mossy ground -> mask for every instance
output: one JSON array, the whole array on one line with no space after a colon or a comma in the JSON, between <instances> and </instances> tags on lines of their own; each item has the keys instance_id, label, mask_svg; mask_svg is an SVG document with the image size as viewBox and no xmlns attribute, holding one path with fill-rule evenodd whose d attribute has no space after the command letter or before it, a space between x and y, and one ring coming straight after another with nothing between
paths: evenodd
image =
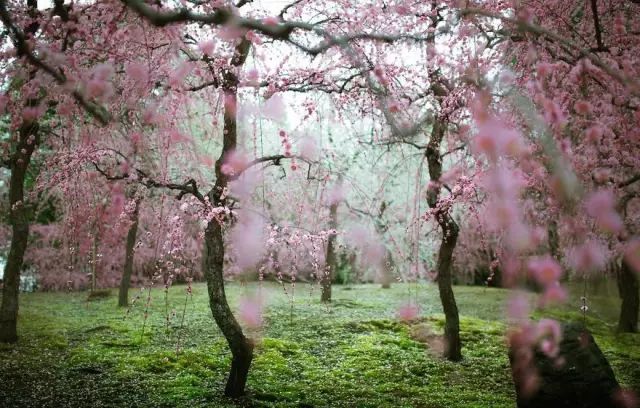
<instances>
[{"instance_id":1,"label":"mossy ground","mask_svg":"<svg viewBox=\"0 0 640 408\"><path fill-rule=\"evenodd\" d=\"M317 286L297 285L293 299L276 283L265 283L259 288L267 303L263 330L249 332L257 344L248 384L249 395L241 401L231 401L221 396L231 354L210 316L205 285L194 285L193 299L187 299L184 285L170 288L167 306L163 290L153 290L150 313L143 332L144 298L140 300L125 319L125 310L116 308L116 296L86 302L87 293L39 293L22 295L18 345L0 345L0 407L224 407L228 406L295 407L513 407L515 397L504 340L503 308L509 291L474 287L455 287L460 312L464 360L457 364L441 359L418 334L422 331L441 333L443 321L436 288L432 285L393 285L392 289L383 290L377 285L334 286L334 303L330 306L320 304ZM640 391L640 335L615 335L615 304L603 298L591 311L587 323L623 385ZM421 320L411 325L395 320L395 309L410 299L421 304ZM241 293L258 291L257 283L244 287L232 282L228 287L230 302L235 306ZM564 309L546 313L561 319L582 319L575 300ZM165 309L172 315L167 324ZM186 314L181 325L186 298ZM179 341L181 353L175 353Z\"/></svg>"}]
</instances>

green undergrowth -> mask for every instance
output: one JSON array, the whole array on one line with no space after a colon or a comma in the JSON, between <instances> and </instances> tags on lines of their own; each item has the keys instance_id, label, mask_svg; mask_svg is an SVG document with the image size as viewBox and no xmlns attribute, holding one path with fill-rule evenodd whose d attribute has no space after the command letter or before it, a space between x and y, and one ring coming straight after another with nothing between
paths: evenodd
<instances>
[{"instance_id":1,"label":"green undergrowth","mask_svg":"<svg viewBox=\"0 0 640 408\"><path fill-rule=\"evenodd\" d=\"M129 311L115 306L117 299L113 296L87 301L87 293L39 293L22 295L18 345L0 345L0 407L220 407L243 406L268 407L515 407L515 398L504 339L503 309L509 291L471 287L455 287L461 317L461 332L464 359L456 364L441 358L441 337L444 321L436 288L432 285L397 285L385 291L377 285L335 286L333 303L329 306L319 303L318 288L310 285L283 288L275 283L241 285L230 283L228 288L230 302L235 308L241 295L260 293L265 300L265 323L261 330L246 330L256 345L248 386L248 396L241 401L231 401L221 396L230 362L230 351L211 318L205 285L195 285L190 299L182 285L171 288L166 302L163 290L153 290L148 316L145 323L146 293ZM595 308L596 315L587 317L587 323L623 385L640 390L640 336L615 334L609 312ZM396 308L409 301L416 302L421 306L421 318L409 324L395 319ZM583 318L570 303L565 310L537 314L565 320Z\"/></svg>"}]
</instances>

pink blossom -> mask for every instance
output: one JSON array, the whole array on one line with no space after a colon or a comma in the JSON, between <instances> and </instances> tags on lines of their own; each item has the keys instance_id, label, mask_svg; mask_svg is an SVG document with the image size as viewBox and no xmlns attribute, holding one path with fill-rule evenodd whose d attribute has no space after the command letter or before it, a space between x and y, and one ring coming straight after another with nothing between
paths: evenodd
<instances>
[{"instance_id":1,"label":"pink blossom","mask_svg":"<svg viewBox=\"0 0 640 408\"><path fill-rule=\"evenodd\" d=\"M263 219L257 215L250 213L243 213L229 236L236 256L235 260L238 267L243 270L254 267L262 258L266 249L265 244L265 234L264 229L265 227Z\"/></svg>"},{"instance_id":2,"label":"pink blossom","mask_svg":"<svg viewBox=\"0 0 640 408\"><path fill-rule=\"evenodd\" d=\"M571 248L567 254L567 259L570 266L577 272L585 274L602 270L605 266L606 262L606 248L598 242L593 240L588 240L581 245Z\"/></svg>"},{"instance_id":3,"label":"pink blossom","mask_svg":"<svg viewBox=\"0 0 640 408\"><path fill-rule=\"evenodd\" d=\"M398 318L402 321L410 321L415 320L419 316L420 310L419 306L415 304L411 303L407 303L400 306L397 310L396 314Z\"/></svg>"},{"instance_id":4,"label":"pink blossom","mask_svg":"<svg viewBox=\"0 0 640 408\"><path fill-rule=\"evenodd\" d=\"M302 139L300 143L300 155L306 159L310 161L315 161L319 159L319 148L315 138L308 136Z\"/></svg>"},{"instance_id":5,"label":"pink blossom","mask_svg":"<svg viewBox=\"0 0 640 408\"><path fill-rule=\"evenodd\" d=\"M548 124L552 126L563 126L566 122L566 117L560 106L554 101L550 99L545 99L543 102L544 117Z\"/></svg>"},{"instance_id":6,"label":"pink blossom","mask_svg":"<svg viewBox=\"0 0 640 408\"><path fill-rule=\"evenodd\" d=\"M540 284L544 286L549 286L557 282L563 272L560 266L553 258L546 256L530 260L528 264L528 269L533 278Z\"/></svg>"},{"instance_id":7,"label":"pink blossom","mask_svg":"<svg viewBox=\"0 0 640 408\"><path fill-rule=\"evenodd\" d=\"M262 114L268 119L276 121L281 121L285 119L285 105L281 95L275 94L268 99L263 106L262 110Z\"/></svg>"},{"instance_id":8,"label":"pink blossom","mask_svg":"<svg viewBox=\"0 0 640 408\"><path fill-rule=\"evenodd\" d=\"M224 175L230 176L237 175L241 173L247 166L249 162L248 158L243 152L236 150L230 152L225 156L224 161L222 167L222 171Z\"/></svg>"},{"instance_id":9,"label":"pink blossom","mask_svg":"<svg viewBox=\"0 0 640 408\"><path fill-rule=\"evenodd\" d=\"M545 307L550 304L556 304L563 303L567 300L568 296L567 291L557 282L551 285L546 288L541 297L539 302L541 307Z\"/></svg>"},{"instance_id":10,"label":"pink blossom","mask_svg":"<svg viewBox=\"0 0 640 408\"><path fill-rule=\"evenodd\" d=\"M171 129L168 134L169 135L169 139L172 144L185 143L191 142L192 139L188 136L176 129Z\"/></svg>"},{"instance_id":11,"label":"pink blossom","mask_svg":"<svg viewBox=\"0 0 640 408\"><path fill-rule=\"evenodd\" d=\"M585 135L587 142L592 143L594 144L599 142L602 138L604 131L601 125L596 125L591 127L586 130Z\"/></svg>"},{"instance_id":12,"label":"pink blossom","mask_svg":"<svg viewBox=\"0 0 640 408\"><path fill-rule=\"evenodd\" d=\"M327 197L327 204L330 205L336 204L342 201L346 198L346 190L342 182L338 182L331 187L328 192Z\"/></svg>"},{"instance_id":13,"label":"pink blossom","mask_svg":"<svg viewBox=\"0 0 640 408\"><path fill-rule=\"evenodd\" d=\"M607 168L598 168L593 171L593 178L596 183L600 184L604 184L608 182L611 178L611 169Z\"/></svg>"},{"instance_id":14,"label":"pink blossom","mask_svg":"<svg viewBox=\"0 0 640 408\"><path fill-rule=\"evenodd\" d=\"M272 25L270 26L278 25L280 21L278 17L272 16L270 16L263 19L263 23L266 25Z\"/></svg>"},{"instance_id":15,"label":"pink blossom","mask_svg":"<svg viewBox=\"0 0 640 408\"><path fill-rule=\"evenodd\" d=\"M198 49L205 55L209 57L212 57L214 53L215 47L215 42L212 38L207 40L201 41L198 45Z\"/></svg>"},{"instance_id":16,"label":"pink blossom","mask_svg":"<svg viewBox=\"0 0 640 408\"><path fill-rule=\"evenodd\" d=\"M173 88L180 87L188 75L190 74L194 67L192 63L188 61L184 61L178 65L174 71L170 74L169 79L169 85Z\"/></svg>"},{"instance_id":17,"label":"pink blossom","mask_svg":"<svg viewBox=\"0 0 640 408\"><path fill-rule=\"evenodd\" d=\"M244 296L239 300L238 311L238 315L241 321L249 328L258 328L262 326L264 322L263 319L263 303L260 298L251 296Z\"/></svg>"},{"instance_id":18,"label":"pink blossom","mask_svg":"<svg viewBox=\"0 0 640 408\"><path fill-rule=\"evenodd\" d=\"M587 214L595 219L599 227L606 232L616 233L621 231L623 227L622 220L615 209L615 199L612 190L602 190L602 189L591 193L585 200L585 207Z\"/></svg>"},{"instance_id":19,"label":"pink blossom","mask_svg":"<svg viewBox=\"0 0 640 408\"><path fill-rule=\"evenodd\" d=\"M552 74L555 69L554 65L546 62L541 62L537 64L536 69L538 75L541 79L546 77L551 74Z\"/></svg>"},{"instance_id":20,"label":"pink blossom","mask_svg":"<svg viewBox=\"0 0 640 408\"><path fill-rule=\"evenodd\" d=\"M43 111L41 107L37 106L35 107L27 107L23 108L22 113L23 120L26 122L31 122L35 121L42 115Z\"/></svg>"},{"instance_id":21,"label":"pink blossom","mask_svg":"<svg viewBox=\"0 0 640 408\"><path fill-rule=\"evenodd\" d=\"M620 408L638 408L640 405L640 399L634 391L629 389L620 388L616 390L613 396L613 399Z\"/></svg>"},{"instance_id":22,"label":"pink blossom","mask_svg":"<svg viewBox=\"0 0 640 408\"><path fill-rule=\"evenodd\" d=\"M589 102L582 100L575 102L574 108L576 112L577 113L581 115L587 115L591 113L592 111L592 106Z\"/></svg>"},{"instance_id":23,"label":"pink blossom","mask_svg":"<svg viewBox=\"0 0 640 408\"><path fill-rule=\"evenodd\" d=\"M507 314L509 318L513 320L520 321L528 319L530 311L530 307L529 302L527 298L524 294L516 294L510 298L507 304Z\"/></svg>"},{"instance_id":24,"label":"pink blossom","mask_svg":"<svg viewBox=\"0 0 640 408\"><path fill-rule=\"evenodd\" d=\"M627 243L624 253L624 259L633 270L640 276L640 238L635 238Z\"/></svg>"},{"instance_id":25,"label":"pink blossom","mask_svg":"<svg viewBox=\"0 0 640 408\"><path fill-rule=\"evenodd\" d=\"M149 77L147 66L143 63L137 62L128 62L125 66L125 71L127 75L139 85L143 86L147 84Z\"/></svg>"}]
</instances>

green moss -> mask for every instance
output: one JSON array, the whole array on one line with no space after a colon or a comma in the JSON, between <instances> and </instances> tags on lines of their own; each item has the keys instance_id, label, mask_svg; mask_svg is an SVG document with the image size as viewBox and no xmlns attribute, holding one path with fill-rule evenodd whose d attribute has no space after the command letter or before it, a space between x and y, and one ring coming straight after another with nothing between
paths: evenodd
<instances>
[{"instance_id":1,"label":"green moss","mask_svg":"<svg viewBox=\"0 0 640 408\"><path fill-rule=\"evenodd\" d=\"M260 290L267 301L266 324L262 330L247 332L255 339L256 351L250 374L247 398L239 402L240 406L274 407L514 407L514 394L504 338L503 306L510 292L497 289L455 287L460 312L464 360L458 364L445 361L432 350L430 341L442 335L444 322L436 288L432 285L395 285L389 290L381 290L378 285L353 285L334 288L334 305L320 304L318 288L297 284L294 298L289 296L277 284L264 284ZM185 300L185 287L175 286L169 292L169 311L176 315L166 322L163 291L154 289L148 319L144 319L144 303L136 304L129 313L116 307L114 297L86 302L86 294L35 293L22 296L20 327L21 341L15 346L0 345L0 401L12 401L15 407L37 406L200 407L238 406L221 396L230 362L228 346L211 318L204 285L195 285L193 300L188 299L184 323L181 318ZM613 326L598 318L588 318L587 323L622 384L640 391L640 336L615 334ZM423 317L411 325L399 322L394 317L397 306L407 302L409 294L421 305ZM549 316L564 320L583 318L575 310L565 309L537 313L536 317ZM230 283L228 292L231 304L235 306L242 292L257 290L256 286L245 288Z\"/></svg>"}]
</instances>

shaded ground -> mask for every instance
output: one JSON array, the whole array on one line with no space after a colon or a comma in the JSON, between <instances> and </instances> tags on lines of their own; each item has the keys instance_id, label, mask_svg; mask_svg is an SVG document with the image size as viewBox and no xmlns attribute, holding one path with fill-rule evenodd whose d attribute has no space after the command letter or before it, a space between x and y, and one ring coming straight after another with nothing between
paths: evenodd
<instances>
[{"instance_id":1,"label":"shaded ground","mask_svg":"<svg viewBox=\"0 0 640 408\"><path fill-rule=\"evenodd\" d=\"M389 290L381 290L377 284L334 288L335 303L329 308L319 303L318 288L307 285L297 285L293 299L278 284L266 283L260 288L268 306L264 330L250 332L258 344L249 379L249 396L237 405L264 407L513 407L515 398L504 343L503 306L508 295L506 290L465 287L455 287L462 319L463 362L453 364L443 360L428 346L438 347L437 335L442 332L443 319L436 289L433 285L395 285ZM16 346L0 345L0 407L225 407L234 405L221 395L231 355L212 319L207 303L205 285L194 285L193 299L187 299L184 285L170 288L167 303L162 290L152 290L152 304L147 322L143 324L146 294L124 319L126 311L117 308L115 296L86 303L86 294L35 293L22 295L20 341ZM608 322L615 322L615 302L596 298L591 306L588 324L622 384L640 391L640 335L616 335ZM421 320L412 326L397 322L394 310L409 299L418 301L422 307ZM258 285L229 284L231 305L236 305L240 294L256 292ZM581 318L578 301L572 301L563 312L547 313L560 318ZM165 310L172 316L167 325ZM175 354L178 342L182 352ZM184 325L181 320L185 304Z\"/></svg>"}]
</instances>

